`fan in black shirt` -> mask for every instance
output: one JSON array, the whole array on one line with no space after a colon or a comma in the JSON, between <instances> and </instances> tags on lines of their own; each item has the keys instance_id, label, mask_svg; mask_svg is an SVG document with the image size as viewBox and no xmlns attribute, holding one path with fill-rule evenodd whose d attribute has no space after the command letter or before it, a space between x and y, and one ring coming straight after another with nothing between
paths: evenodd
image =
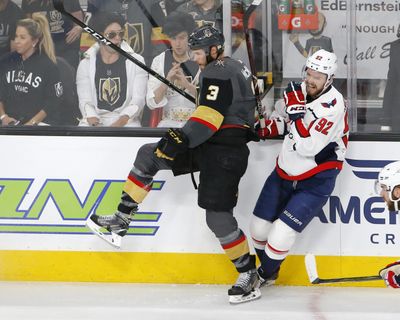
<instances>
[{"instance_id":1,"label":"fan in black shirt","mask_svg":"<svg viewBox=\"0 0 400 320\"><path fill-rule=\"evenodd\" d=\"M55 112L55 108L59 105L63 90L62 84L60 80L54 52L54 47L49 33L47 20L42 16L38 16L33 19L26 19L18 21L16 30L15 45L15 52L3 57L1 65L0 94L0 119L2 125L22 124L27 125L34 125L41 124L50 113Z\"/></svg>"}]
</instances>

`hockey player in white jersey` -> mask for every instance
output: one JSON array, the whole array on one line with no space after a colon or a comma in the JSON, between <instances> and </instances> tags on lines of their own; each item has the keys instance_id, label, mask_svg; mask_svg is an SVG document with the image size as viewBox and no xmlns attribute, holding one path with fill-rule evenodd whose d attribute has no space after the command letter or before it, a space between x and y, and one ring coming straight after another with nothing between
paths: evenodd
<instances>
[{"instance_id":1,"label":"hockey player in white jersey","mask_svg":"<svg viewBox=\"0 0 400 320\"><path fill-rule=\"evenodd\" d=\"M393 211L400 211L400 161L396 161L388 164L383 168L379 174L376 184L376 190L383 198L387 206L388 210ZM388 265L379 271L379 274L385 282L387 287L396 288L400 288L400 259Z\"/></svg>"},{"instance_id":2,"label":"hockey player in white jersey","mask_svg":"<svg viewBox=\"0 0 400 320\"><path fill-rule=\"evenodd\" d=\"M278 276L279 268L295 242L297 237L325 204L334 189L336 178L342 167L348 140L348 132L347 113L344 98L332 85L333 78L337 68L337 59L336 55L325 50L319 50L307 59L304 71L304 77L302 82L290 82L284 92L284 98L286 109L286 121L271 119L267 121L267 129L260 129L258 133L263 138L267 138L278 133L285 135L282 147L275 168L266 181L257 202L254 210L250 229L256 251L261 263L258 272L263 284L272 284Z\"/></svg>"}]
</instances>

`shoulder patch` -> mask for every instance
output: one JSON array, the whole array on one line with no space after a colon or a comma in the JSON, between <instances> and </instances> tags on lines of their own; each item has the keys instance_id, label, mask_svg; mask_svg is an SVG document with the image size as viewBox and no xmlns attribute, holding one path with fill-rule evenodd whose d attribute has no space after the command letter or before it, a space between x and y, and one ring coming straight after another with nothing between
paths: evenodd
<instances>
[{"instance_id":1,"label":"shoulder patch","mask_svg":"<svg viewBox=\"0 0 400 320\"><path fill-rule=\"evenodd\" d=\"M329 102L324 102L320 104L325 108L330 108L335 106L337 102L337 100L335 97L333 100Z\"/></svg>"}]
</instances>

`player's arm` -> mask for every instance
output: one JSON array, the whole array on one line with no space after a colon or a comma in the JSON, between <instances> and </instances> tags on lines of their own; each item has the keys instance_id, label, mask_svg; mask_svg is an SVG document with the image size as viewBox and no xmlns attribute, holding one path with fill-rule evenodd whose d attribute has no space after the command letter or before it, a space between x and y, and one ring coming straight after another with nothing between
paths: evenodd
<instances>
[{"instance_id":1,"label":"player's arm","mask_svg":"<svg viewBox=\"0 0 400 320\"><path fill-rule=\"evenodd\" d=\"M185 151L189 148L193 148L208 140L220 127L224 119L224 114L232 102L232 97L233 93L231 81L211 78L203 78L202 83L201 90L199 94L199 101L198 106L195 111L182 129L169 129L165 135L158 143L155 153L158 157L173 161L176 155Z\"/></svg>"},{"instance_id":2,"label":"player's arm","mask_svg":"<svg viewBox=\"0 0 400 320\"><path fill-rule=\"evenodd\" d=\"M290 132L292 133L295 143L294 150L303 156L314 156L316 155L331 142L336 140L339 136L339 130L343 131L342 127L344 123L344 116L342 112L338 112L315 119L307 128L304 123L303 118L299 118L291 122L290 127Z\"/></svg>"},{"instance_id":3,"label":"player's arm","mask_svg":"<svg viewBox=\"0 0 400 320\"><path fill-rule=\"evenodd\" d=\"M230 79L225 80L221 79L203 77L198 100L198 106L185 125L182 130L187 137L189 142L189 147L193 148L207 141L214 133L218 131L222 124L226 113L229 107L232 103L233 91L232 83Z\"/></svg>"}]
</instances>

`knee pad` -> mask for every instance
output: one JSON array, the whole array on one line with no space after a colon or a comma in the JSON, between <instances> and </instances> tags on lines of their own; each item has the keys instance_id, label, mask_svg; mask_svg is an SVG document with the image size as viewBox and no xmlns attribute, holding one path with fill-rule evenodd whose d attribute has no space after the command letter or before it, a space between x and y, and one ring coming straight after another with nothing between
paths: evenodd
<instances>
[{"instance_id":1,"label":"knee pad","mask_svg":"<svg viewBox=\"0 0 400 320\"><path fill-rule=\"evenodd\" d=\"M272 224L271 222L253 215L251 220L250 227L250 232L253 242L255 248L257 249L264 250Z\"/></svg>"},{"instance_id":2,"label":"knee pad","mask_svg":"<svg viewBox=\"0 0 400 320\"><path fill-rule=\"evenodd\" d=\"M273 222L268 238L268 241L265 250L266 254L272 259L277 260L281 260L285 259L293 245L296 239L298 233L283 222L283 221L279 219Z\"/></svg>"},{"instance_id":3,"label":"knee pad","mask_svg":"<svg viewBox=\"0 0 400 320\"><path fill-rule=\"evenodd\" d=\"M134 162L134 166L141 174L139 175L146 177L150 177L154 176L156 172L152 172L154 171L153 166L153 158L155 157L154 152L156 146L155 142L150 144L145 144L140 147L137 153L136 158Z\"/></svg>"},{"instance_id":4,"label":"knee pad","mask_svg":"<svg viewBox=\"0 0 400 320\"><path fill-rule=\"evenodd\" d=\"M222 238L234 232L238 229L238 224L236 219L234 218L232 210L230 211L220 211L206 210L206 223L209 228L218 238Z\"/></svg>"}]
</instances>

